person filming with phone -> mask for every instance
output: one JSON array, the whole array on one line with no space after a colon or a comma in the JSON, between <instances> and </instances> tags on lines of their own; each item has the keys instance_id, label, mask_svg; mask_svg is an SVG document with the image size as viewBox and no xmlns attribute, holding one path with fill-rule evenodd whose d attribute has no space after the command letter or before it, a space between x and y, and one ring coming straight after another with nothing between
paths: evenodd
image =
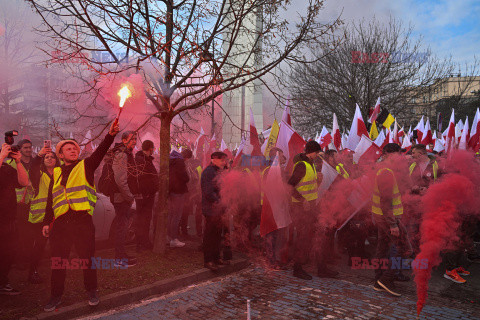
<instances>
[{"instance_id":1,"label":"person filming with phone","mask_svg":"<svg viewBox=\"0 0 480 320\"><path fill-rule=\"evenodd\" d=\"M0 190L3 190L0 193L0 218L2 222L0 225L0 294L5 295L19 295L19 291L11 287L8 281L8 276L17 248L18 241L15 221L17 208L16 193L16 188L26 187L29 183L27 172L25 168L21 163L21 154L17 151L12 151L13 137L6 136L6 143L3 144L0 153ZM16 165L16 169L6 163L5 161L9 156ZM11 144L7 143L9 138L11 138Z\"/></svg>"}]
</instances>

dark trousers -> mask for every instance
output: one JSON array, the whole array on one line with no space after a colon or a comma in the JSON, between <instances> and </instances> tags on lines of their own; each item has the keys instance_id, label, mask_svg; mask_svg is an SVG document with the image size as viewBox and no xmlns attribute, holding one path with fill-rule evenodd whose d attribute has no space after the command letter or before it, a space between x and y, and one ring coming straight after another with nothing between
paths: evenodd
<instances>
[{"instance_id":1,"label":"dark trousers","mask_svg":"<svg viewBox=\"0 0 480 320\"><path fill-rule=\"evenodd\" d=\"M459 241L458 241L452 245L457 249L453 250L450 250L445 253L444 258L447 270L450 271L456 268L460 267L460 262L465 250L471 247L473 241L473 237L476 231L476 220L471 218L467 218L467 220L463 222L460 228L458 236L459 236Z\"/></svg>"},{"instance_id":2,"label":"dark trousers","mask_svg":"<svg viewBox=\"0 0 480 320\"><path fill-rule=\"evenodd\" d=\"M83 270L84 280L84 286L87 291L92 291L97 289L97 276L96 269L92 269L92 260L95 254L95 228L93 223L92 216L85 212L78 212L70 211L59 217L54 221L50 235L50 241L52 253L52 259L69 259L71 248L73 244L80 259L88 259L87 268ZM51 283L51 293L52 297L57 297L62 295L64 291L64 286L66 274L66 268L58 267L52 268Z\"/></svg>"},{"instance_id":3,"label":"dark trousers","mask_svg":"<svg viewBox=\"0 0 480 320\"><path fill-rule=\"evenodd\" d=\"M18 245L16 226L14 222L1 224L0 227L0 287L5 286L8 282L8 275L15 257L17 251Z\"/></svg>"},{"instance_id":4,"label":"dark trousers","mask_svg":"<svg viewBox=\"0 0 480 320\"><path fill-rule=\"evenodd\" d=\"M205 228L203 242L204 262L206 263L215 261L220 259L220 250L221 246L222 236L223 223L221 214L216 216L205 216Z\"/></svg>"},{"instance_id":5,"label":"dark trousers","mask_svg":"<svg viewBox=\"0 0 480 320\"><path fill-rule=\"evenodd\" d=\"M30 235L29 237L30 229L30 222L28 221L30 205L23 203L17 203L16 222L16 229L18 233L18 251L16 257L17 263L21 263L24 264L29 263L30 243Z\"/></svg>"},{"instance_id":6,"label":"dark trousers","mask_svg":"<svg viewBox=\"0 0 480 320\"><path fill-rule=\"evenodd\" d=\"M294 241L294 254L293 259L296 265L302 265L307 263L311 252L313 247L316 247L312 244L315 237L315 232L317 224L317 216L313 205L311 210L306 211L301 203L294 202L292 205L293 213L292 218L294 226L296 230L296 237Z\"/></svg>"},{"instance_id":7,"label":"dark trousers","mask_svg":"<svg viewBox=\"0 0 480 320\"><path fill-rule=\"evenodd\" d=\"M375 258L382 259L387 259L388 261L387 269L383 269L379 268L375 270L375 280L394 281L396 270L392 270L391 266L392 264L390 252L392 245L395 245L398 254L400 258L408 258L412 254L412 250L405 227L399 220L398 225L400 233L398 237L392 235L390 231L390 225L381 219L376 219L378 233L378 237Z\"/></svg>"},{"instance_id":8,"label":"dark trousers","mask_svg":"<svg viewBox=\"0 0 480 320\"><path fill-rule=\"evenodd\" d=\"M125 245L126 237L128 231L129 221L131 213L131 204L125 201L120 203L114 203L115 215L115 258L120 259L127 258L127 254L125 249Z\"/></svg>"},{"instance_id":9,"label":"dark trousers","mask_svg":"<svg viewBox=\"0 0 480 320\"><path fill-rule=\"evenodd\" d=\"M29 273L30 275L37 269L39 262L42 258L47 241L47 238L43 236L42 232L43 224L41 223L29 223L28 229L28 233L27 235L28 239L27 243L28 247L26 248L28 253L30 266Z\"/></svg>"},{"instance_id":10,"label":"dark trousers","mask_svg":"<svg viewBox=\"0 0 480 320\"><path fill-rule=\"evenodd\" d=\"M149 246L151 242L149 236L151 220L152 220L152 213L155 197L155 195L144 195L142 199L136 199L136 216L135 233L136 241L137 245Z\"/></svg>"}]
</instances>

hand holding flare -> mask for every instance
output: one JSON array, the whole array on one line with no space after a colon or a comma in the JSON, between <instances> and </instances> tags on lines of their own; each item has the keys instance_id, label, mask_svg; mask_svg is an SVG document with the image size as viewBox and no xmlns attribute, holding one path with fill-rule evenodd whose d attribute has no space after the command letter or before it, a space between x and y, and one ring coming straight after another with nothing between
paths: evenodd
<instances>
[{"instance_id":1,"label":"hand holding flare","mask_svg":"<svg viewBox=\"0 0 480 320\"><path fill-rule=\"evenodd\" d=\"M123 107L127 99L128 98L132 96L130 91L127 85L124 85L118 93L119 98L120 96L119 108L119 112L117 116L117 120L118 119L123 109Z\"/></svg>"}]
</instances>

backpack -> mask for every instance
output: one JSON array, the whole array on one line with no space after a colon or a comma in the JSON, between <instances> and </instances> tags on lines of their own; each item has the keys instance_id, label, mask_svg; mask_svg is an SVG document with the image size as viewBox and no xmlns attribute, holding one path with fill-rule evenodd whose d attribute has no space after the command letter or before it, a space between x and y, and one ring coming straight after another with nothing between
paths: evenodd
<instances>
[{"instance_id":1,"label":"backpack","mask_svg":"<svg viewBox=\"0 0 480 320\"><path fill-rule=\"evenodd\" d=\"M97 191L109 197L113 196L115 192L118 192L118 188L115 182L114 178L114 174L112 166L114 153L113 150L110 150L105 157L100 178L98 182Z\"/></svg>"}]
</instances>

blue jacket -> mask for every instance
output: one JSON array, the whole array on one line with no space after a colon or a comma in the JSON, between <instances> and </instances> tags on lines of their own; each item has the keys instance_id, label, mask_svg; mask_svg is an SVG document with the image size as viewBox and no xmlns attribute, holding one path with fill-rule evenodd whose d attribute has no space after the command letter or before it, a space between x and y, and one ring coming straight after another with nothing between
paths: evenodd
<instances>
[{"instance_id":1,"label":"blue jacket","mask_svg":"<svg viewBox=\"0 0 480 320\"><path fill-rule=\"evenodd\" d=\"M218 184L218 178L220 174L220 169L212 164L211 164L205 168L202 173L201 178L202 202L202 214L205 216L215 216L222 215L224 211L220 204L220 190Z\"/></svg>"}]
</instances>

